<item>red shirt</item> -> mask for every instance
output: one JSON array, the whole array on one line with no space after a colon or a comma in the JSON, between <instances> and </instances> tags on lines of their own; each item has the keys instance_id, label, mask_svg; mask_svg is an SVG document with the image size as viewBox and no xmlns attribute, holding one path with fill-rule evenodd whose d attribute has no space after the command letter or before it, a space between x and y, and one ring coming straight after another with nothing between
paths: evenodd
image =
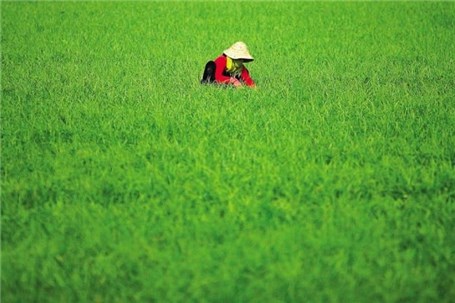
<instances>
[{"instance_id":1,"label":"red shirt","mask_svg":"<svg viewBox=\"0 0 455 303\"><path fill-rule=\"evenodd\" d=\"M216 61L214 61L216 65L215 74L215 81L219 83L229 84L230 83L230 79L231 77L225 72L226 70L226 62L227 60L225 55L224 54L214 60ZM250 78L249 72L245 66L243 66L240 78L247 86L253 86L255 85L254 81Z\"/></svg>"}]
</instances>

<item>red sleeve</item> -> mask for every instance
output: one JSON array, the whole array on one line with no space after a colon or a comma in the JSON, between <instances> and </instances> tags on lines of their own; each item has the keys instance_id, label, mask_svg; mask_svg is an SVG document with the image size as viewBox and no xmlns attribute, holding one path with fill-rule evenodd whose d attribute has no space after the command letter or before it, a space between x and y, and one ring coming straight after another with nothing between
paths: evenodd
<instances>
[{"instance_id":1,"label":"red sleeve","mask_svg":"<svg viewBox=\"0 0 455 303\"><path fill-rule=\"evenodd\" d=\"M252 78L250 77L249 72L246 67L244 67L241 74L241 77L244 83L248 86L255 86L255 84Z\"/></svg>"},{"instance_id":2,"label":"red sleeve","mask_svg":"<svg viewBox=\"0 0 455 303\"><path fill-rule=\"evenodd\" d=\"M220 56L214 61L216 65L215 72L215 80L217 81L215 82L228 84L230 80L230 77L223 75L223 72L226 68L226 61L227 61L225 56Z\"/></svg>"}]
</instances>

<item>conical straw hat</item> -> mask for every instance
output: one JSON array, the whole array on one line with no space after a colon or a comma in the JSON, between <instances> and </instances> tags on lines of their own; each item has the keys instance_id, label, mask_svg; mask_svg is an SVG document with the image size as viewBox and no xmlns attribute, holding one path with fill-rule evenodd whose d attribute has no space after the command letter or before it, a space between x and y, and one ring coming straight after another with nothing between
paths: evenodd
<instances>
[{"instance_id":1,"label":"conical straw hat","mask_svg":"<svg viewBox=\"0 0 455 303\"><path fill-rule=\"evenodd\" d=\"M229 48L222 52L227 56L233 59L242 59L248 62L254 60L254 59L249 52L247 47L245 43L240 41L235 43Z\"/></svg>"}]
</instances>

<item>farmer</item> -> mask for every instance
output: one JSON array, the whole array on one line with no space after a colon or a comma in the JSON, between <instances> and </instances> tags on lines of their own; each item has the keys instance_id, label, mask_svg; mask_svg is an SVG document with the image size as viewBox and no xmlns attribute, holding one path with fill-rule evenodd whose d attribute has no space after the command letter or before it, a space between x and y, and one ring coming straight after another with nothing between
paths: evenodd
<instances>
[{"instance_id":1,"label":"farmer","mask_svg":"<svg viewBox=\"0 0 455 303\"><path fill-rule=\"evenodd\" d=\"M255 83L251 78L248 70L243 64L255 60L250 54L245 43L241 42L237 42L224 51L222 55L221 55L213 61L209 61L206 65L201 82L202 84L213 83L229 85L236 87L240 87L244 85L251 87L255 87Z\"/></svg>"}]
</instances>

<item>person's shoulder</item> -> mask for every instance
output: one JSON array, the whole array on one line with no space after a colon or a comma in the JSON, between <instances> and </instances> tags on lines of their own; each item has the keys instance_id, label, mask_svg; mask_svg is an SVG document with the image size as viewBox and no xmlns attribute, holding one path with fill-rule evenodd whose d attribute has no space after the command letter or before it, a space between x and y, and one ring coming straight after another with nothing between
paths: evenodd
<instances>
[{"instance_id":1,"label":"person's shoulder","mask_svg":"<svg viewBox=\"0 0 455 303\"><path fill-rule=\"evenodd\" d=\"M217 57L214 61L217 62L222 62L226 61L226 56L223 54L221 54L221 55Z\"/></svg>"}]
</instances>

